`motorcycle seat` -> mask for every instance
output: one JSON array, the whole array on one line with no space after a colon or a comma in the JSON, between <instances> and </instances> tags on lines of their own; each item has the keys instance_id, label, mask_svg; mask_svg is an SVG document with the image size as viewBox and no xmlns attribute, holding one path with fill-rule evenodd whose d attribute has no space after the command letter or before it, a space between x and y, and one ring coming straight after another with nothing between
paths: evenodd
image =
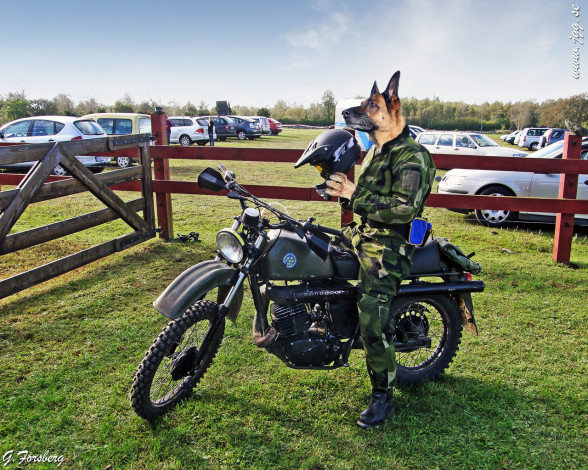
<instances>
[{"instance_id":1,"label":"motorcycle seat","mask_svg":"<svg viewBox=\"0 0 588 470\"><path fill-rule=\"evenodd\" d=\"M437 273L441 271L441 265L439 243L431 237L427 243L422 247L417 247L412 257L411 276Z\"/></svg>"},{"instance_id":2,"label":"motorcycle seat","mask_svg":"<svg viewBox=\"0 0 588 470\"><path fill-rule=\"evenodd\" d=\"M437 273L441 271L441 264L439 246L438 242L431 238L424 247L417 247L413 255L410 276L427 275L425 274ZM354 253L348 250L342 250L336 247L330 246L329 252L333 265L336 276L345 280L357 280L359 271L359 262Z\"/></svg>"}]
</instances>

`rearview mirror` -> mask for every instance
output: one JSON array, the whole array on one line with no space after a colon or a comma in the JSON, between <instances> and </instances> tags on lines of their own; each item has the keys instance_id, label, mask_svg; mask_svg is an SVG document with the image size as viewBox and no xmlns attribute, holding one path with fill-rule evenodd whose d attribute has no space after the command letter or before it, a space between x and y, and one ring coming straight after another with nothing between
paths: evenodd
<instances>
[{"instance_id":1,"label":"rearview mirror","mask_svg":"<svg viewBox=\"0 0 588 470\"><path fill-rule=\"evenodd\" d=\"M203 189L212 191L217 192L221 190L229 190L221 174L212 168L209 167L202 171L198 177L198 185Z\"/></svg>"}]
</instances>

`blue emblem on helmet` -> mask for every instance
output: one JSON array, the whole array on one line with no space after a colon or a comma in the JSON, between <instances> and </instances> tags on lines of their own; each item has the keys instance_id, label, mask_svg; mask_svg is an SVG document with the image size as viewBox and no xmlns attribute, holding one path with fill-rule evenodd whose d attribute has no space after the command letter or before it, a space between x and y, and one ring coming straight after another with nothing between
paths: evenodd
<instances>
[{"instance_id":1,"label":"blue emblem on helmet","mask_svg":"<svg viewBox=\"0 0 588 470\"><path fill-rule=\"evenodd\" d=\"M286 267L287 268L292 268L297 264L297 260L296 256L292 253L287 253L283 258L283 263Z\"/></svg>"}]
</instances>

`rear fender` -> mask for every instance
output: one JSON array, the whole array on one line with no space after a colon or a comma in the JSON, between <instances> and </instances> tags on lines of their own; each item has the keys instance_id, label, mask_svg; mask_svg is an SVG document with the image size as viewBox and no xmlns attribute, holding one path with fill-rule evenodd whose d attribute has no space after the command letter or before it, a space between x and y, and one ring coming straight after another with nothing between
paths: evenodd
<instances>
[{"instance_id":1,"label":"rear fender","mask_svg":"<svg viewBox=\"0 0 588 470\"><path fill-rule=\"evenodd\" d=\"M159 313L172 320L178 318L190 305L204 297L207 292L215 288L219 288L217 302L222 302L238 276L238 271L222 262L212 260L203 262L189 268L179 275L163 292L155 301L153 305ZM242 284L231 305L227 317L235 323L242 302L243 290Z\"/></svg>"},{"instance_id":2,"label":"rear fender","mask_svg":"<svg viewBox=\"0 0 588 470\"><path fill-rule=\"evenodd\" d=\"M462 292L454 295L458 304L462 320L462 325L464 329L473 334L478 335L478 331L473 312L473 304L470 292Z\"/></svg>"}]
</instances>

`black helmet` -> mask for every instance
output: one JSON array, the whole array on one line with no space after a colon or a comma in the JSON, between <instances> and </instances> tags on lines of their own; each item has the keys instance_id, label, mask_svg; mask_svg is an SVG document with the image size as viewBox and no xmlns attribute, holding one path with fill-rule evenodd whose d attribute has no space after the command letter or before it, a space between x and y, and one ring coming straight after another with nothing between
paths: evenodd
<instances>
[{"instance_id":1,"label":"black helmet","mask_svg":"<svg viewBox=\"0 0 588 470\"><path fill-rule=\"evenodd\" d=\"M316 167L323 178L328 179L331 174L338 172L347 174L359 159L361 155L360 147L353 135L348 131L341 129L331 129L322 133L313 140L296 163L295 169L307 163Z\"/></svg>"}]
</instances>

